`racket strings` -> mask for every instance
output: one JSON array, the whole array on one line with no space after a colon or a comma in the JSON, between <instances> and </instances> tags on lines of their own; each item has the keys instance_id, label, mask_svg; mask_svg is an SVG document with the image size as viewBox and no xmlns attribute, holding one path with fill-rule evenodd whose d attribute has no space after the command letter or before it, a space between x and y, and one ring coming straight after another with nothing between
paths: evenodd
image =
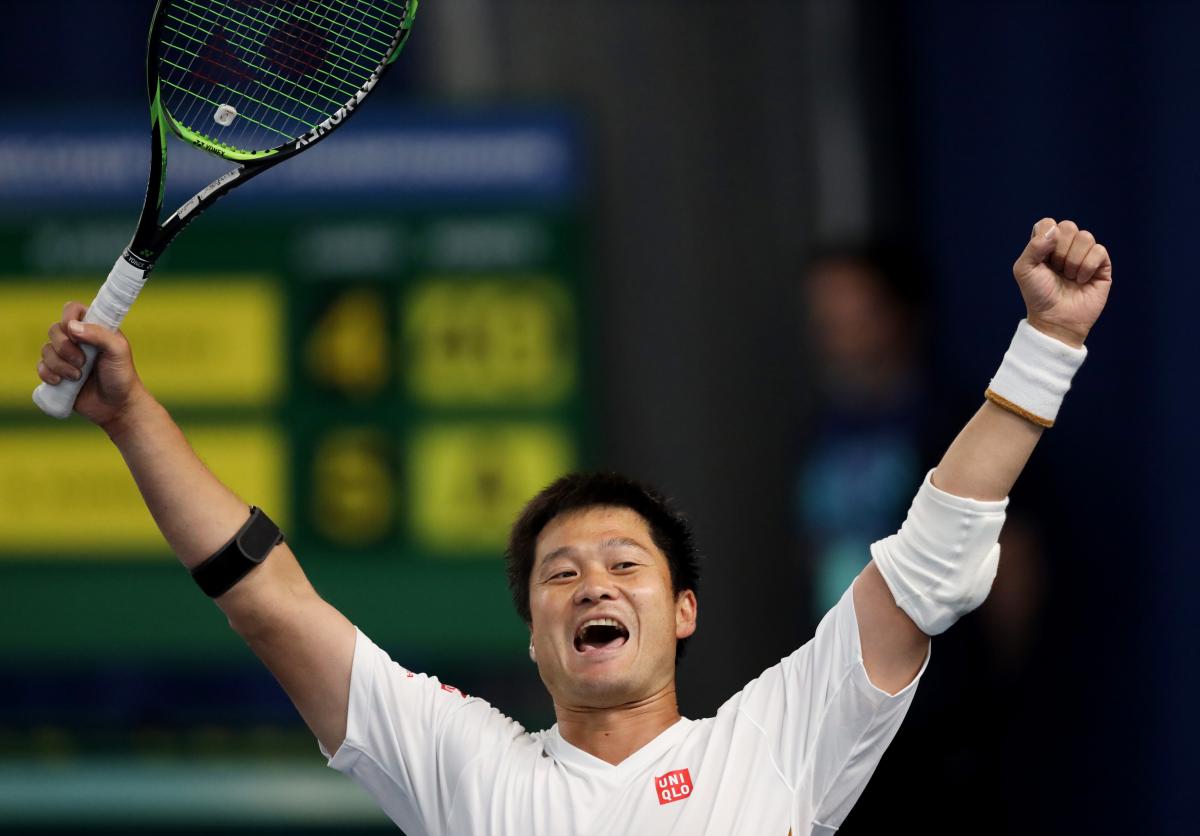
<instances>
[{"instance_id":1,"label":"racket strings","mask_svg":"<svg viewBox=\"0 0 1200 836\"><path fill-rule=\"evenodd\" d=\"M268 15L253 18L251 29L261 37L261 41L251 41L251 50L258 49L251 59L260 70L274 79L274 84L260 84L262 97L255 101L261 107L278 110L278 105L299 105L304 109L291 113L293 121L301 123L302 127L290 126L292 135L301 132L322 119L327 111L339 107L346 92L333 83L333 96L318 94L309 86L297 81L296 76L304 78L304 73L293 73L285 61L292 52L310 56L303 65L296 59L297 66L320 66L323 59L318 50L327 51L324 45L315 43L316 31L305 37L298 36L294 21ZM242 136L236 139L243 139L247 125L243 125ZM292 76L290 80L281 73L287 73Z\"/></svg>"},{"instance_id":2,"label":"racket strings","mask_svg":"<svg viewBox=\"0 0 1200 836\"><path fill-rule=\"evenodd\" d=\"M320 94L307 85L299 84L300 89L321 98L323 102L305 101L306 97L299 97L279 89L288 79L268 67L272 63L286 71L293 68L280 61L286 47L309 56L301 66L309 69L322 57L317 50L324 51L324 45L315 41L311 35L304 36L294 24L295 15L289 20L277 14L264 16L270 9L259 6L259 14L249 20L238 21L217 11L214 16L242 25L234 31L250 59L247 63L277 80L274 85L264 84L260 96L252 96L256 104L279 110L278 103L263 98L273 96L286 98L312 109L315 113L290 113L294 118L308 122L317 115L329 110L329 103L339 107L348 93L343 85L333 86L338 98ZM253 60L253 56L260 51L272 53L257 61ZM222 22L206 16L204 20L212 25ZM182 0L194 8L198 5L192 0ZM324 79L319 77L315 80L330 86ZM320 74L330 78L331 73L325 72ZM292 5L293 11L303 7Z\"/></svg>"},{"instance_id":3,"label":"racket strings","mask_svg":"<svg viewBox=\"0 0 1200 836\"><path fill-rule=\"evenodd\" d=\"M234 147L263 150L291 137L292 123L311 123L326 106L313 104L291 93L281 97L277 86L265 81L257 83L247 70L252 69L261 74L265 67L254 58L258 43L250 33L257 32L264 37L268 31L222 15L215 9L187 0L181 0L186 17L176 22L190 30L190 34L181 28L175 30L187 38L186 44L164 38L162 58L163 82L186 96L183 101L167 100L168 108L176 119L190 129ZM242 141L230 136L231 131L217 129L202 117L213 112L220 103L236 108ZM205 72L212 64L240 68L248 83L241 85L229 84L235 80L227 71L213 78L211 72ZM213 55L212 44L221 42L223 38L238 51L217 52L226 60L219 60ZM246 138L246 134L251 125L264 129L269 135ZM179 49L178 61L171 60L173 46ZM242 23L238 29L225 24L223 17L229 22Z\"/></svg>"},{"instance_id":4,"label":"racket strings","mask_svg":"<svg viewBox=\"0 0 1200 836\"><path fill-rule=\"evenodd\" d=\"M315 100L319 100L325 104L318 104L314 110L324 110L327 103L339 106L344 102L345 89L343 84L333 84L325 80L330 74L326 72L312 74L308 81L326 90L316 90L309 86L284 77L264 66L255 66L258 71L269 78L282 80L295 83L298 90L306 92ZM172 22L164 25L168 32L202 47L210 36L208 31L198 26L195 21L186 21L172 15L167 18ZM253 45L253 36L266 36L266 30L251 27L244 23L237 24L243 31L236 31L232 33L241 43ZM247 52L244 56L231 56L239 62L253 63L253 52ZM190 25L199 36L183 31L173 24Z\"/></svg>"},{"instance_id":5,"label":"racket strings","mask_svg":"<svg viewBox=\"0 0 1200 836\"><path fill-rule=\"evenodd\" d=\"M408 11L408 3L373 0L292 0L288 2L261 0L176 0L164 5L159 63L164 105L180 126L222 146L240 151L266 152L308 132L347 103L390 56ZM216 117L225 111L227 123Z\"/></svg>"}]
</instances>

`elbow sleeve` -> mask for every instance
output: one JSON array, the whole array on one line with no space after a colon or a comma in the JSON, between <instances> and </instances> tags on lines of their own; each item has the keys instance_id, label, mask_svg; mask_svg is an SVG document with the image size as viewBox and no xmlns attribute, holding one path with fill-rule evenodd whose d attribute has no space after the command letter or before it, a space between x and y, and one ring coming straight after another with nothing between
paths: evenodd
<instances>
[{"instance_id":1,"label":"elbow sleeve","mask_svg":"<svg viewBox=\"0 0 1200 836\"><path fill-rule=\"evenodd\" d=\"M926 476L899 532L871 545L872 557L898 605L922 631L931 636L942 633L963 615L979 606L988 595L997 570L1000 550L997 540L1004 521L1008 500L982 501L955 496L932 486L932 469Z\"/></svg>"}]
</instances>

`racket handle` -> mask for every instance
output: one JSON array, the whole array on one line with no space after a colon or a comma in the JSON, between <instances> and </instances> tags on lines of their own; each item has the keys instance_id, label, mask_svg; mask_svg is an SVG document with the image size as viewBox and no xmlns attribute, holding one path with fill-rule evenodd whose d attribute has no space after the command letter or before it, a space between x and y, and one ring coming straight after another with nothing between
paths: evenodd
<instances>
[{"instance_id":1,"label":"racket handle","mask_svg":"<svg viewBox=\"0 0 1200 836\"><path fill-rule=\"evenodd\" d=\"M87 311L83 321L98 324L115 331L120 325L143 286L149 271L136 266L123 255L117 261L100 290ZM49 416L61 419L68 417L72 412L77 395L91 374L98 351L93 345L79 344L85 355L85 362L78 380L63 378L58 384L52 385L43 382L33 391L33 400L41 410Z\"/></svg>"}]
</instances>

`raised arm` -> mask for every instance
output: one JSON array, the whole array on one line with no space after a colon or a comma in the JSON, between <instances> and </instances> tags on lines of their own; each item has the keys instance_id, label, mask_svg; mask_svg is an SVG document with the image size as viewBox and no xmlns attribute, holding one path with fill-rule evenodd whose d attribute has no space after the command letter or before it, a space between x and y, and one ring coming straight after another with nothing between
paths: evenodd
<instances>
[{"instance_id":1,"label":"raised arm","mask_svg":"<svg viewBox=\"0 0 1200 836\"><path fill-rule=\"evenodd\" d=\"M1046 217L1034 226L1031 238L1012 269L1027 307L1027 323L1039 332L1078 350L1103 309L1111 286L1112 266L1106 249L1072 221L1057 222ZM994 504L1006 498L1041 436L1046 422L1026 405L1015 403L990 391L989 397L949 447L930 479L934 489L962 499ZM927 655L928 636L898 604L875 559L871 561L855 582L854 597L865 668L874 685L894 694L912 681Z\"/></svg>"},{"instance_id":2,"label":"raised arm","mask_svg":"<svg viewBox=\"0 0 1200 836\"><path fill-rule=\"evenodd\" d=\"M78 343L91 343L101 349L94 373L76 399L76 410L105 430L121 452L152 515L167 542L187 569L194 568L228 542L249 518L249 507L207 470L164 408L154 400L138 378L125 336L93 324L81 324L86 307L73 301L66 306L61 321L53 325L38 368L40 378L52 384L64 377L77 378L83 355ZM287 544L279 544L265 561L215 601L230 623L277 678L314 734L329 752L335 752L345 737L350 678L355 642L355 627L315 593Z\"/></svg>"}]
</instances>

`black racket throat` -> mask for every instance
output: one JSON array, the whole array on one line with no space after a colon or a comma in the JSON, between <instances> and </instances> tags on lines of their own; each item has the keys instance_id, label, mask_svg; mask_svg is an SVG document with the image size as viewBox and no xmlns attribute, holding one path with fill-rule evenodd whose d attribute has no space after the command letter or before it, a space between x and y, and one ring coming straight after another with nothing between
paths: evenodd
<instances>
[{"instance_id":1,"label":"black racket throat","mask_svg":"<svg viewBox=\"0 0 1200 836\"><path fill-rule=\"evenodd\" d=\"M167 171L167 131L159 119L152 124L151 159L145 198L134 235L125 252L125 258L140 269L149 271L178 234L215 202L234 188L288 158L284 156L268 158L257 164L241 164L218 177L182 204L160 223Z\"/></svg>"}]
</instances>

